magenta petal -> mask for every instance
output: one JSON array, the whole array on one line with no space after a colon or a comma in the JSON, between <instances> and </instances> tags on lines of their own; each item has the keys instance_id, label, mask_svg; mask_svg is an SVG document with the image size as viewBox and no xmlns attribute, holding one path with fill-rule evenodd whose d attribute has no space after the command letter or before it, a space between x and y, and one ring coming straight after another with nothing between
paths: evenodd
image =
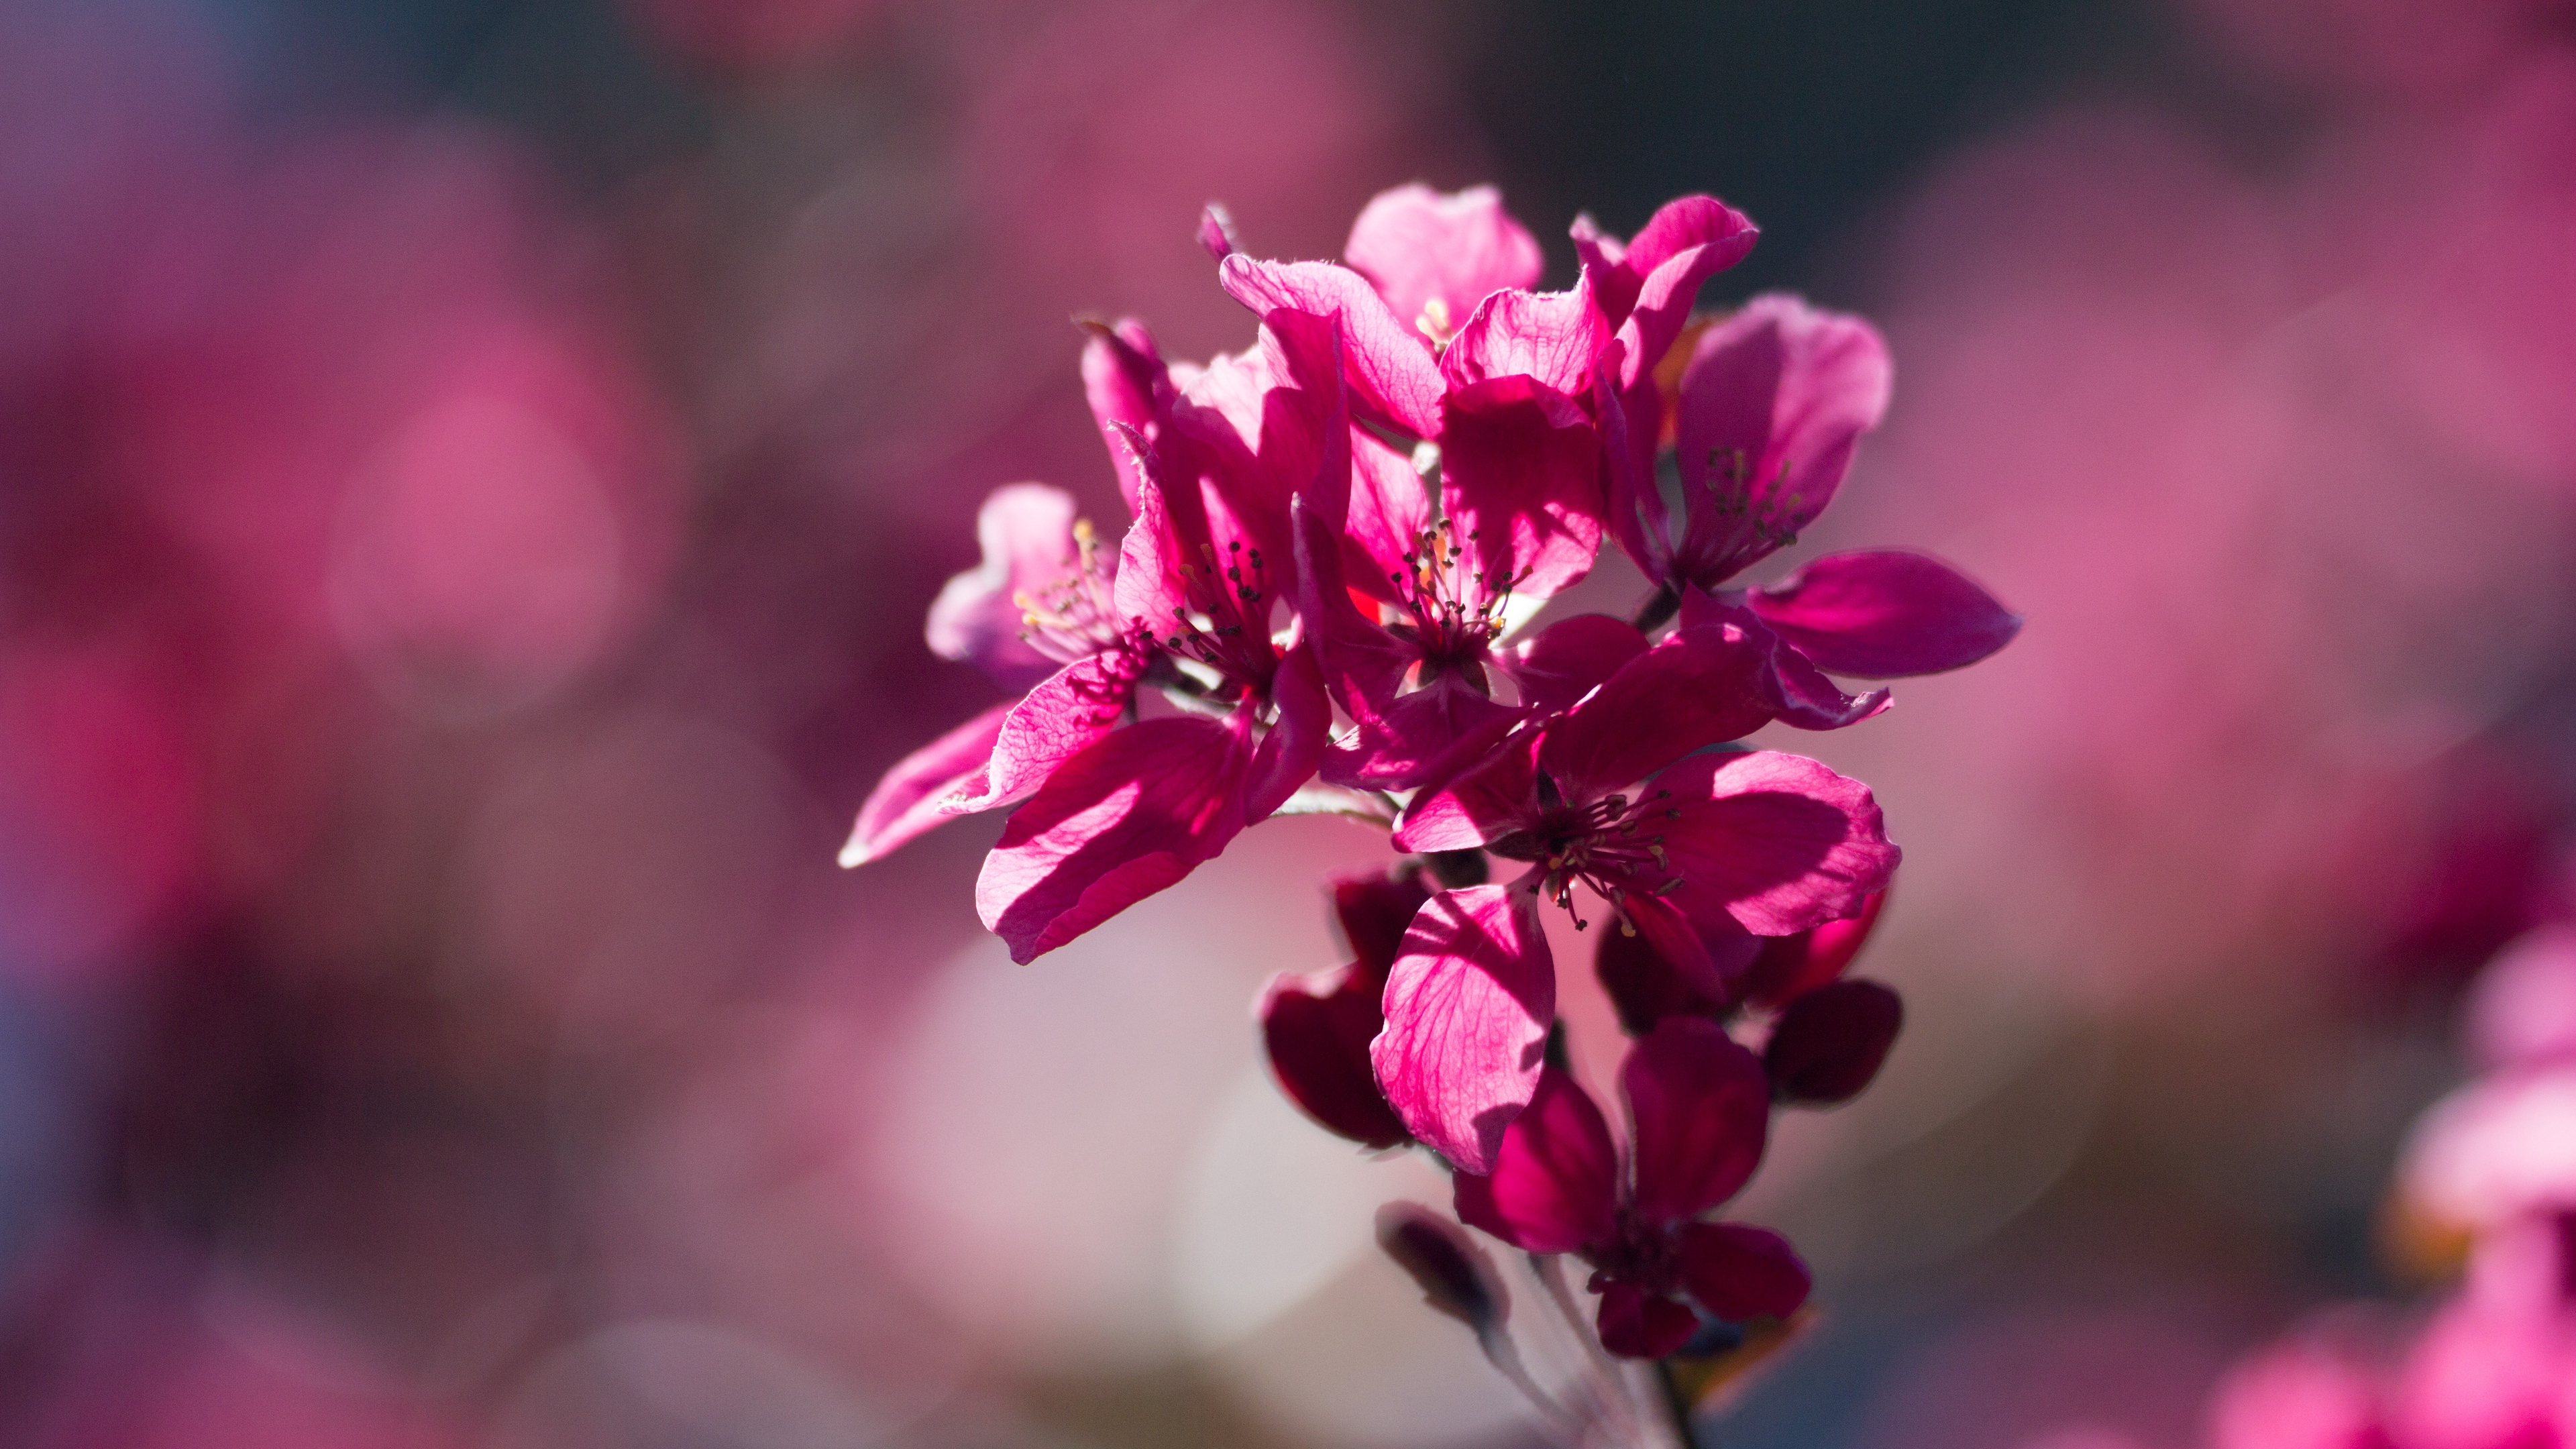
<instances>
[{"instance_id":1,"label":"magenta petal","mask_svg":"<svg viewBox=\"0 0 2576 1449\"><path fill-rule=\"evenodd\" d=\"M1811 1285L1808 1269L1783 1237L1765 1229L1730 1223L1690 1225L1681 1234L1682 1277L1692 1297L1713 1316L1734 1322L1759 1317L1787 1318L1807 1301Z\"/></svg>"},{"instance_id":2,"label":"magenta petal","mask_svg":"<svg viewBox=\"0 0 2576 1449\"><path fill-rule=\"evenodd\" d=\"M1681 884L1665 898L1698 921L1713 923L1722 914L1753 935L1786 935L1858 913L1870 893L1883 889L1901 854L1885 837L1881 815L1867 787L1804 757L1766 751L1690 758L1653 779L1653 789L1670 791L1678 814L1664 824L1663 844Z\"/></svg>"},{"instance_id":3,"label":"magenta petal","mask_svg":"<svg viewBox=\"0 0 2576 1449\"><path fill-rule=\"evenodd\" d=\"M1540 742L1534 733L1505 740L1488 761L1435 787L1427 787L1410 802L1390 841L1398 849L1414 853L1476 848L1528 825L1535 812L1535 753Z\"/></svg>"},{"instance_id":4,"label":"magenta petal","mask_svg":"<svg viewBox=\"0 0 2576 1449\"><path fill-rule=\"evenodd\" d=\"M1122 319L1113 327L1085 324L1090 333L1081 361L1081 373L1090 407L1111 455L1124 496L1132 512L1135 503L1136 467L1112 430L1115 423L1149 435L1170 404L1173 393L1168 371L1147 328L1135 319Z\"/></svg>"},{"instance_id":5,"label":"magenta petal","mask_svg":"<svg viewBox=\"0 0 2576 1449\"><path fill-rule=\"evenodd\" d=\"M1587 417L1570 397L1526 377L1507 376L1473 384L1449 395L1443 404L1442 487L1444 507L1457 532L1459 546L1496 595L1508 589L1546 598L1588 574L1603 538L1599 440Z\"/></svg>"},{"instance_id":6,"label":"magenta petal","mask_svg":"<svg viewBox=\"0 0 2576 1449\"><path fill-rule=\"evenodd\" d=\"M1621 383L1632 387L1650 375L1680 335L1701 286L1710 275L1736 264L1750 251L1759 233L1747 218L1709 196L1690 196L1668 203L1629 241L1622 265L1641 281L1621 333L1629 348Z\"/></svg>"},{"instance_id":7,"label":"magenta petal","mask_svg":"<svg viewBox=\"0 0 2576 1449\"><path fill-rule=\"evenodd\" d=\"M1765 659L1739 632L1685 627L1621 667L1597 691L1549 725L1540 758L1568 799L1590 800L1624 788L1704 746L1737 739L1768 722L1771 712L1756 688Z\"/></svg>"},{"instance_id":8,"label":"magenta petal","mask_svg":"<svg viewBox=\"0 0 2576 1449\"><path fill-rule=\"evenodd\" d=\"M1501 652L1500 662L1517 684L1523 705L1542 714L1553 714L1565 710L1649 648L1645 636L1627 622L1608 615L1590 614L1566 617Z\"/></svg>"},{"instance_id":9,"label":"magenta petal","mask_svg":"<svg viewBox=\"0 0 2576 1449\"><path fill-rule=\"evenodd\" d=\"M979 509L976 531L982 558L977 568L949 578L929 611L925 632L928 645L940 657L973 663L1007 689L1021 690L1050 673L1057 666L1022 639L1026 610L1018 596L1037 595L1078 566L1080 557L1073 531L1077 506L1069 493L1044 485L1024 482L995 489Z\"/></svg>"},{"instance_id":10,"label":"magenta petal","mask_svg":"<svg viewBox=\"0 0 2576 1449\"><path fill-rule=\"evenodd\" d=\"M1979 585L1940 561L1918 553L1891 550L1841 553L1815 559L1779 584L1749 592L1746 606L1823 670L1865 678L1890 678L1941 672L1974 663L1998 651L2014 638L2023 622Z\"/></svg>"},{"instance_id":11,"label":"magenta petal","mask_svg":"<svg viewBox=\"0 0 2576 1449\"><path fill-rule=\"evenodd\" d=\"M939 807L944 798L964 790L978 789L1004 721L1016 701L996 705L900 760L888 770L860 808L853 831L839 857L840 865L854 867L880 858L954 814Z\"/></svg>"},{"instance_id":12,"label":"magenta petal","mask_svg":"<svg viewBox=\"0 0 2576 1449\"><path fill-rule=\"evenodd\" d=\"M1410 1137L1378 1090L1369 1058L1369 1044L1383 1026L1378 978L1355 964L1328 972L1279 976L1270 983L1257 1008L1266 1055L1283 1092L1313 1119L1332 1132L1371 1147L1394 1147Z\"/></svg>"},{"instance_id":13,"label":"magenta petal","mask_svg":"<svg viewBox=\"0 0 2576 1449\"><path fill-rule=\"evenodd\" d=\"M1602 931L1596 957L1596 973L1614 1006L1623 1029L1632 1036L1644 1036L1667 1016L1703 1017L1714 1021L1733 1006L1725 995L1705 992L1646 937L1613 930ZM1718 976L1728 979L1744 971L1764 939L1738 934L1709 947Z\"/></svg>"},{"instance_id":14,"label":"magenta petal","mask_svg":"<svg viewBox=\"0 0 2576 1449\"><path fill-rule=\"evenodd\" d=\"M1197 233L1199 243L1212 259L1220 263L1237 250L1233 222L1229 212L1222 204L1211 202L1203 210Z\"/></svg>"},{"instance_id":15,"label":"magenta petal","mask_svg":"<svg viewBox=\"0 0 2576 1449\"><path fill-rule=\"evenodd\" d=\"M1333 916L1344 946L1361 970L1370 973L1380 988L1414 919L1431 894L1419 869L1397 869L1364 872L1334 877L1329 884Z\"/></svg>"},{"instance_id":16,"label":"magenta petal","mask_svg":"<svg viewBox=\"0 0 2576 1449\"><path fill-rule=\"evenodd\" d=\"M1573 1252L1608 1242L1616 1231L1617 1157L1604 1117L1590 1098L1565 1072L1544 1069L1528 1105L1505 1134L1490 1175L1460 1174L1455 1181L1455 1205L1460 1219L1531 1253Z\"/></svg>"},{"instance_id":17,"label":"magenta petal","mask_svg":"<svg viewBox=\"0 0 2576 1449\"><path fill-rule=\"evenodd\" d=\"M1388 1024L1371 1049L1377 1079L1388 1100L1416 1136L1446 1156L1459 1170L1479 1174L1491 1171L1505 1130L1536 1090L1544 1041L1556 1011L1553 964L1530 891L1487 885L1443 892L1419 913L1389 977L1384 1003Z\"/></svg>"},{"instance_id":18,"label":"magenta petal","mask_svg":"<svg viewBox=\"0 0 2576 1449\"><path fill-rule=\"evenodd\" d=\"M1865 320L1809 308L1795 297L1762 296L1702 336L1681 382L1677 421L1677 455L1690 511L1676 566L1702 588L1714 588L1743 567L1795 538L1829 504L1848 469L1860 436L1876 426L1887 405L1891 377L1884 343Z\"/></svg>"},{"instance_id":19,"label":"magenta petal","mask_svg":"<svg viewBox=\"0 0 2576 1449\"><path fill-rule=\"evenodd\" d=\"M1788 936L1763 938L1760 952L1746 974L1748 999L1761 1006L1776 1008L1800 995L1840 978L1874 931L1892 891L1892 886L1870 894L1856 916L1837 920Z\"/></svg>"},{"instance_id":20,"label":"magenta petal","mask_svg":"<svg viewBox=\"0 0 2576 1449\"><path fill-rule=\"evenodd\" d=\"M1444 675L1428 686L1403 695L1364 715L1354 710L1358 736L1351 748L1341 752L1327 765L1334 782L1389 790L1414 789L1442 773L1456 754L1509 728L1524 712L1497 702L1455 675Z\"/></svg>"},{"instance_id":21,"label":"magenta petal","mask_svg":"<svg viewBox=\"0 0 2576 1449\"><path fill-rule=\"evenodd\" d=\"M1771 1101L1769 1083L1757 1058L1712 1021L1669 1016L1633 1047L1620 1073L1633 1120L1634 1209L1646 1222L1676 1222L1693 1218L1724 1202L1742 1188L1758 1164L1766 1141Z\"/></svg>"},{"instance_id":22,"label":"magenta petal","mask_svg":"<svg viewBox=\"0 0 2576 1449\"><path fill-rule=\"evenodd\" d=\"M1364 276L1343 267L1321 262L1281 263L1254 260L1237 253L1221 262L1220 279L1227 293L1261 317L1282 309L1322 319L1340 318L1349 379L1359 398L1381 419L1417 437L1435 437L1439 424L1439 403L1446 389L1426 340L1397 319Z\"/></svg>"},{"instance_id":23,"label":"magenta petal","mask_svg":"<svg viewBox=\"0 0 2576 1449\"><path fill-rule=\"evenodd\" d=\"M1849 979L1828 984L1793 999L1778 1019L1763 1052L1763 1063L1778 1096L1785 1100L1816 1105L1837 1104L1857 1096L1877 1074L1902 1026L1902 1001L1894 991L1873 981Z\"/></svg>"},{"instance_id":24,"label":"magenta petal","mask_svg":"<svg viewBox=\"0 0 2576 1449\"><path fill-rule=\"evenodd\" d=\"M1612 333L1595 304L1588 270L1569 292L1498 291L1484 298L1440 357L1440 371L1453 391L1501 377L1524 376L1560 394L1583 395L1591 388L1595 363L1612 343Z\"/></svg>"},{"instance_id":25,"label":"magenta petal","mask_svg":"<svg viewBox=\"0 0 2576 1449\"><path fill-rule=\"evenodd\" d=\"M1244 784L1243 816L1247 825L1265 819L1314 776L1329 744L1332 710L1312 653L1294 648L1279 660L1271 681L1270 698L1276 710L1275 720L1253 751ZM1246 728L1250 724L1249 703L1238 708Z\"/></svg>"},{"instance_id":26,"label":"magenta petal","mask_svg":"<svg viewBox=\"0 0 2576 1449\"><path fill-rule=\"evenodd\" d=\"M1846 694L1757 615L1738 605L1721 603L1695 586L1683 584L1679 615L1681 629L1720 628L1739 632L1765 661L1756 678L1756 692L1771 715L1796 728L1818 731L1841 729L1884 712L1891 703L1890 692L1883 687L1856 697Z\"/></svg>"},{"instance_id":27,"label":"magenta petal","mask_svg":"<svg viewBox=\"0 0 2576 1449\"><path fill-rule=\"evenodd\" d=\"M1534 286L1545 263L1537 241L1503 209L1498 191L1487 185L1445 195L1417 183L1382 191L1368 203L1355 222L1344 250L1345 262L1372 281L1397 320L1412 324L1437 300L1445 316L1444 332L1465 319L1491 293Z\"/></svg>"},{"instance_id":28,"label":"magenta petal","mask_svg":"<svg viewBox=\"0 0 2576 1449\"><path fill-rule=\"evenodd\" d=\"M1593 274L1596 303L1609 326L1616 330L1625 320L1637 299L1642 279L1630 268L1623 265L1627 246L1616 236L1602 232L1589 213L1577 214L1569 229L1580 265Z\"/></svg>"},{"instance_id":29,"label":"magenta petal","mask_svg":"<svg viewBox=\"0 0 2576 1449\"><path fill-rule=\"evenodd\" d=\"M1615 1281L1604 1286L1595 1318L1603 1346L1621 1357L1653 1360L1667 1357L1687 1344L1698 1328L1697 1317L1686 1304L1662 1295L1649 1293L1625 1282Z\"/></svg>"},{"instance_id":30,"label":"magenta petal","mask_svg":"<svg viewBox=\"0 0 2576 1449\"><path fill-rule=\"evenodd\" d=\"M983 923L1009 943L1014 961L1025 963L1089 930L1135 902L1178 882L1199 864L1214 857L1242 827L1241 782L1246 763L1239 736L1225 725L1201 718L1164 718L1112 731L1058 767L1039 791L1010 818L977 883L977 907Z\"/></svg>"},{"instance_id":31,"label":"magenta petal","mask_svg":"<svg viewBox=\"0 0 2576 1449\"><path fill-rule=\"evenodd\" d=\"M1015 803L1037 790L1055 769L1116 727L1135 688L1136 659L1121 649L1074 662L1038 684L1007 710L990 753L990 762L975 793L958 793L943 806L951 813L967 813Z\"/></svg>"}]
</instances>

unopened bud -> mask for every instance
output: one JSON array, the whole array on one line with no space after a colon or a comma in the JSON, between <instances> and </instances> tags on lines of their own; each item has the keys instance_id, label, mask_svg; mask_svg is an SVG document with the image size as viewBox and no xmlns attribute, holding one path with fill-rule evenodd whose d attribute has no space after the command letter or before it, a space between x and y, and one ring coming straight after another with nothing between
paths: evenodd
<instances>
[{"instance_id":1,"label":"unopened bud","mask_svg":"<svg viewBox=\"0 0 2576 1449\"><path fill-rule=\"evenodd\" d=\"M1412 1277L1433 1309L1465 1324L1483 1340L1498 1333L1509 1316L1509 1297L1489 1257L1457 1223L1417 1204L1399 1201L1382 1205L1376 1217L1377 1240L1382 1250Z\"/></svg>"},{"instance_id":2,"label":"unopened bud","mask_svg":"<svg viewBox=\"0 0 2576 1449\"><path fill-rule=\"evenodd\" d=\"M1855 1096L1876 1076L1902 1024L1902 1002L1894 991L1870 980L1846 979L1810 991L1790 1002L1777 1021L1764 1051L1764 1066L1776 1096L1785 1101L1818 1105L1838 1104Z\"/></svg>"}]
</instances>

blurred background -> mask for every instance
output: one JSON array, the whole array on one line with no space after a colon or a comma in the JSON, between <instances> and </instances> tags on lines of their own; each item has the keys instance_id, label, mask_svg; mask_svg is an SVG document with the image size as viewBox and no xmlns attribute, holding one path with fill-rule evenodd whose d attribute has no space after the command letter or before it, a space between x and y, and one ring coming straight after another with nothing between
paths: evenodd
<instances>
[{"instance_id":1,"label":"blurred background","mask_svg":"<svg viewBox=\"0 0 2576 1449\"><path fill-rule=\"evenodd\" d=\"M1532 1444L1502 1383L1367 1243L1377 1202L1445 1199L1425 1168L1361 1158L1278 1100L1257 1058L1249 1003L1271 972L1333 965L1319 875L1384 857L1349 821L1273 822L1176 890L1026 969L977 929L970 887L997 822L967 819L860 873L832 865L855 805L888 763L998 696L921 645L921 618L991 486L1033 477L1118 513L1076 377L1077 315L1138 314L1189 358L1250 340L1191 237L1200 204L1224 199L1256 255L1327 256L1382 186L1497 182L1568 283L1575 211L1625 233L1669 195L1712 189L1763 224L1762 244L1703 304L1784 286L1882 322L1898 364L1895 408L1807 550L1901 544L1942 552L2031 619L2010 651L1966 675L1903 683L1886 719L1792 744L1874 784L1909 864L1864 970L1907 992L1909 1031L1871 1095L1786 1126L1742 1215L1782 1226L1815 1262L1826 1319L1716 1426L1729 1446L2007 1446L2068 1429L2185 1449L2227 1359L2324 1300L2429 1291L2383 1203L2407 1123L2467 1071L2451 1046L2460 984L2503 941L2566 912L2576 699L2576 7L2559 0L1832 0L1802 5L1511 0L9 0L0 10L0 1442L40 1446L991 1446ZM1626 611L1636 576L1609 560L1580 605Z\"/></svg>"}]
</instances>

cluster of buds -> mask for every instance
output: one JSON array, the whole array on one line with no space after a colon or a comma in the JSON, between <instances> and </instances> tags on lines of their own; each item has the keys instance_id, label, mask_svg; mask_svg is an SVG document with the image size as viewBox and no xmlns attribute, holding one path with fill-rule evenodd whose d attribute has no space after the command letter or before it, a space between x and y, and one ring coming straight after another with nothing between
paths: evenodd
<instances>
[{"instance_id":1,"label":"cluster of buds","mask_svg":"<svg viewBox=\"0 0 2576 1449\"><path fill-rule=\"evenodd\" d=\"M1279 1080L1320 1124L1373 1148L1426 1150L1455 1174L1458 1217L1527 1253L1599 1359L1663 1359L1796 1314L1809 1277L1785 1241L1763 1229L1702 1221L1750 1178L1777 1104L1844 1101L1875 1075L1902 1015L1886 987L1840 979L1899 862L1869 789L1807 758L1739 743L1764 725L1839 730L1883 711L1889 690L1841 685L1957 669L2001 649L2021 623L1972 580L1919 552L1830 554L1767 586L1737 577L1809 527L1888 403L1888 357L1869 324L1774 294L1713 319L1692 314L1701 283L1750 251L1753 225L1709 196L1670 202L1625 244L1578 219L1576 286L1536 293L1541 251L1488 187L1446 196L1413 185L1377 196L1356 222L1342 264L1252 259L1214 207L1200 227L1223 288L1257 318L1255 345L1200 366L1166 361L1141 323L1092 324L1081 373L1132 518L1113 553L1062 492L1024 483L995 492L979 519L983 565L953 580L931 610L929 642L1018 693L894 766L862 808L843 862L860 865L957 813L1012 809L977 885L981 919L1025 963L1182 879L1268 815L1330 810L1386 828L1397 860L1332 888L1352 961L1332 974L1274 982L1260 1015ZM1546 911L1600 931L1600 972L1627 1030L1625 1144L1565 1069ZM1501 1293L1463 1259L1424 1269L1456 1242L1417 1212L1387 1239L1506 1365ZM1648 577L1634 616L1540 616L1615 540ZM1585 1409L1541 1398L1573 1438L1634 1439L1610 1374ZM1561 1259L1587 1262L1598 1309L1578 1316Z\"/></svg>"}]
</instances>

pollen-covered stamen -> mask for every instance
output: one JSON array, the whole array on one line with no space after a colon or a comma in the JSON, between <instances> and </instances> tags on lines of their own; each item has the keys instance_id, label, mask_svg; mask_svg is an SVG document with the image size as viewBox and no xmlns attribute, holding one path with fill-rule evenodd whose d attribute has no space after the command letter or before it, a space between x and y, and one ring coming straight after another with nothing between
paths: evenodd
<instances>
[{"instance_id":1,"label":"pollen-covered stamen","mask_svg":"<svg viewBox=\"0 0 2576 1449\"><path fill-rule=\"evenodd\" d=\"M1670 791L1660 790L1633 800L1616 793L1584 806L1563 806L1548 823L1541 860L1544 870L1538 889L1543 896L1574 915L1574 886L1583 883L1612 906L1624 935L1636 933L1624 903L1633 894L1660 896L1682 884L1666 849L1664 835L1646 832L1679 814L1669 805ZM1589 923L1575 914L1577 929L1587 928Z\"/></svg>"},{"instance_id":2,"label":"pollen-covered stamen","mask_svg":"<svg viewBox=\"0 0 2576 1449\"><path fill-rule=\"evenodd\" d=\"M1444 350L1454 336L1454 323L1445 299L1435 296L1426 300L1422 312L1414 323L1415 329L1428 339L1436 352Z\"/></svg>"},{"instance_id":3,"label":"pollen-covered stamen","mask_svg":"<svg viewBox=\"0 0 2576 1449\"><path fill-rule=\"evenodd\" d=\"M1213 547L1202 546L1200 563L1179 566L1187 606L1174 608L1171 632L1155 640L1174 656L1197 663L1218 676L1222 693L1260 693L1267 690L1279 658L1268 628L1272 607L1262 552L1234 540L1221 560Z\"/></svg>"},{"instance_id":4,"label":"pollen-covered stamen","mask_svg":"<svg viewBox=\"0 0 2576 1449\"><path fill-rule=\"evenodd\" d=\"M1752 486L1750 463L1743 448L1712 448L1708 451L1705 485L1714 496L1697 504L1726 525L1717 543L1717 551L1730 557L1755 555L1794 545L1804 521L1803 494L1797 491L1782 492L1790 465L1785 457L1768 483L1759 487Z\"/></svg>"},{"instance_id":5,"label":"pollen-covered stamen","mask_svg":"<svg viewBox=\"0 0 2576 1449\"><path fill-rule=\"evenodd\" d=\"M1110 560L1102 551L1091 521L1082 518L1073 525L1075 551L1066 558L1062 575L1035 593L1017 592L1012 599L1023 615L1020 637L1038 652L1058 664L1068 664L1104 652L1120 643L1121 631L1112 602Z\"/></svg>"},{"instance_id":6,"label":"pollen-covered stamen","mask_svg":"<svg viewBox=\"0 0 2576 1449\"><path fill-rule=\"evenodd\" d=\"M1451 524L1445 520L1416 534L1414 548L1401 557L1408 568L1389 574L1399 607L1408 616L1391 626L1393 631L1414 641L1418 649L1417 683L1426 683L1444 670L1472 671L1504 628L1512 590L1527 577L1481 571L1455 540Z\"/></svg>"}]
</instances>

